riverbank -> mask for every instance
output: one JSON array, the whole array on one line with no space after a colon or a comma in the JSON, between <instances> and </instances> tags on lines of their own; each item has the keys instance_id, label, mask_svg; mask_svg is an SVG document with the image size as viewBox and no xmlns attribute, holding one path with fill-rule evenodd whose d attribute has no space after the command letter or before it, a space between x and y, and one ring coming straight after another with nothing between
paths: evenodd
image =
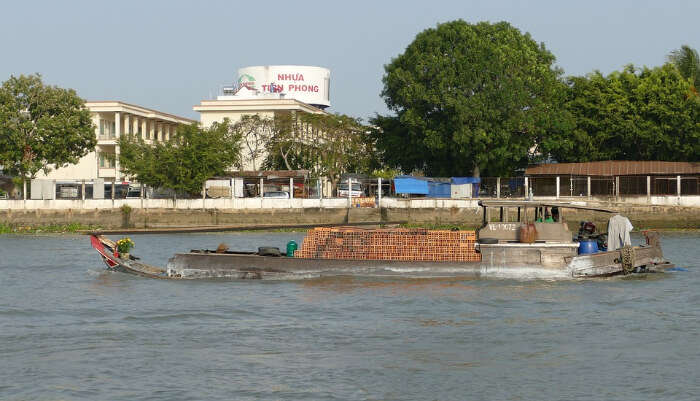
<instances>
[{"instance_id":1,"label":"riverbank","mask_svg":"<svg viewBox=\"0 0 700 401\"><path fill-rule=\"evenodd\" d=\"M456 228L472 229L481 226L483 216L481 207L443 208L315 208L202 210L198 209L185 210L175 209L135 209L127 208L80 210L0 210L0 232L79 232L101 230L116 232L172 232L266 230L284 228L297 228L302 229L316 226L349 225L378 225L401 224L433 228ZM693 208L673 206L617 206L618 211L629 218L636 229L700 229L700 208ZM592 221L601 228L606 226L609 215L585 210L567 210L564 217L572 231L578 230L579 221Z\"/></svg>"}]
</instances>

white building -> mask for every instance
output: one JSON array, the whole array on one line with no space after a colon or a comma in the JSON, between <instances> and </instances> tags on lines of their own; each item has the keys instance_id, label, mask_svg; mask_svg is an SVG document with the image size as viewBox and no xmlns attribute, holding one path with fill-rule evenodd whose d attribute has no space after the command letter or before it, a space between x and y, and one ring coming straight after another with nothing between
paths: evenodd
<instances>
[{"instance_id":1,"label":"white building","mask_svg":"<svg viewBox=\"0 0 700 401\"><path fill-rule=\"evenodd\" d=\"M243 116L256 114L263 118L273 119L277 113L287 112L316 114L325 113L323 109L329 106L330 72L327 68L307 66L280 65L276 66L257 66L238 69L238 78L235 84L224 88L216 100L202 100L199 105L194 106L193 110L199 112L201 125L208 128L214 122L221 122L227 117L232 124L240 121ZM265 153L260 153L253 159L246 157L244 150L241 170L254 170L259 168L265 158Z\"/></svg>"},{"instance_id":2,"label":"white building","mask_svg":"<svg viewBox=\"0 0 700 401\"><path fill-rule=\"evenodd\" d=\"M47 176L41 173L36 178L58 180L92 180L100 178L108 182L119 182L125 179L119 168L118 157L119 153L118 138L124 134L135 134L141 137L148 143L152 143L168 140L175 132L177 125L195 123L197 121L151 109L118 101L89 101L84 104L90 110L92 119L96 129L97 144L94 151L81 158L77 164L52 170ZM109 155L118 156L113 159Z\"/></svg>"}]
</instances>

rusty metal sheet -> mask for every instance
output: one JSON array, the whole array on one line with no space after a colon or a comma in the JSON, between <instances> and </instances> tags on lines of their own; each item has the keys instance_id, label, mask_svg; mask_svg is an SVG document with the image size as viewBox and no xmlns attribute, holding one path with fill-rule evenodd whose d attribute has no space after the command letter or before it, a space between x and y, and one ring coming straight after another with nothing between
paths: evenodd
<instances>
[{"instance_id":1,"label":"rusty metal sheet","mask_svg":"<svg viewBox=\"0 0 700 401\"><path fill-rule=\"evenodd\" d=\"M525 172L526 176L546 175L550 176L557 175L588 176L627 176L650 175L691 175L700 174L700 163L694 162L641 161L600 161L596 162L574 163L559 163L545 164L528 167Z\"/></svg>"}]
</instances>

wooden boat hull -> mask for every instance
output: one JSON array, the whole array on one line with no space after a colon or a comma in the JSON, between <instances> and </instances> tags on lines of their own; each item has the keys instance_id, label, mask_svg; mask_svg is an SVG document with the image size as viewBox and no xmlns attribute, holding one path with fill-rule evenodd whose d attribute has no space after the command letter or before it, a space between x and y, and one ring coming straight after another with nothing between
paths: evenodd
<instances>
[{"instance_id":1,"label":"wooden boat hull","mask_svg":"<svg viewBox=\"0 0 700 401\"><path fill-rule=\"evenodd\" d=\"M109 269L151 278L175 279L298 279L336 275L367 275L429 277L451 276L456 277L487 277L529 279L564 279L607 276L635 272L656 272L672 266L664 260L659 246L633 247L633 260L628 260L625 266L621 251L602 252L588 255L571 255L572 244L565 244L558 247L542 247L537 244L503 244L511 247L484 244L482 252L486 255L480 262L418 261L294 258L283 256L261 256L253 253L237 252L218 253L207 251L196 251L176 254L169 260L166 268L151 266L132 259L122 259L114 253L114 242L104 237L93 235L91 241ZM507 249L517 249L520 253L509 253ZM558 252L552 253L550 248L554 248ZM525 258L516 255L528 254ZM547 252L540 252L547 248Z\"/></svg>"}]
</instances>

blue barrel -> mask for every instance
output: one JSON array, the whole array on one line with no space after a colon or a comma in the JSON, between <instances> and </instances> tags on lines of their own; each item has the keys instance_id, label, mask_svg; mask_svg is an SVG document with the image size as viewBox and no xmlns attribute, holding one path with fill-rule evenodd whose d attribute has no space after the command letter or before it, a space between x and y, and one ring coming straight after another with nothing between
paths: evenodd
<instances>
[{"instance_id":1,"label":"blue barrel","mask_svg":"<svg viewBox=\"0 0 700 401\"><path fill-rule=\"evenodd\" d=\"M581 240L579 244L579 248L578 253L581 254L589 254L596 253L600 250L598 248L597 241L595 240Z\"/></svg>"}]
</instances>

